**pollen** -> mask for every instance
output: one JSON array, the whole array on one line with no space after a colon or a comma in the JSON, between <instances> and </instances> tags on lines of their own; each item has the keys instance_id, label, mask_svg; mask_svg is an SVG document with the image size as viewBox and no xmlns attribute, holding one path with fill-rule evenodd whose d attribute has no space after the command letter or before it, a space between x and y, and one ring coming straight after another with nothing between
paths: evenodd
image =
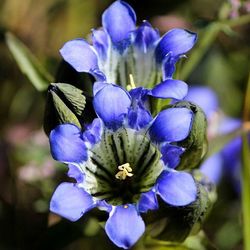
<instances>
[{"instance_id":1,"label":"pollen","mask_svg":"<svg viewBox=\"0 0 250 250\"><path fill-rule=\"evenodd\" d=\"M132 74L129 74L130 84L127 85L127 89L128 91L132 89L136 88L136 87L133 76Z\"/></svg>"},{"instance_id":2,"label":"pollen","mask_svg":"<svg viewBox=\"0 0 250 250\"><path fill-rule=\"evenodd\" d=\"M132 177L134 175L130 172L132 172L132 168L131 168L129 163L124 163L126 164L123 164L119 166L118 165L118 170L120 170L115 176L116 178L120 180L124 180L128 177Z\"/></svg>"}]
</instances>

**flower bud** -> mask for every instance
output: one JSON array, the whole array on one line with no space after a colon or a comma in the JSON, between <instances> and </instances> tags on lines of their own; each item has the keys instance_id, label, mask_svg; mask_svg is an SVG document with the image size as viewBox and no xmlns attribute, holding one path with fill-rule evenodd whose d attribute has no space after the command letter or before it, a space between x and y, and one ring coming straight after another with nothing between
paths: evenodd
<instances>
[{"instance_id":1,"label":"flower bud","mask_svg":"<svg viewBox=\"0 0 250 250\"><path fill-rule=\"evenodd\" d=\"M50 131L58 125L60 124L69 123L73 124L79 127L79 128L83 128L85 122L92 121L94 117L94 113L92 105L91 97L87 97L83 91L70 84L62 83L51 83L51 84L48 90L46 108L45 107L44 125L44 129L47 135L49 135Z\"/></svg>"},{"instance_id":2,"label":"flower bud","mask_svg":"<svg viewBox=\"0 0 250 250\"><path fill-rule=\"evenodd\" d=\"M182 101L169 106L171 107L182 108L184 107L189 109L193 112L193 116L192 125L189 136L183 141L177 143L178 146L185 148L185 152L181 155L181 159L180 163L177 167L176 170L192 169L198 167L202 159L205 155L207 150L207 142L206 133L207 123L205 115L202 109L197 105L193 103L185 101Z\"/></svg>"}]
</instances>

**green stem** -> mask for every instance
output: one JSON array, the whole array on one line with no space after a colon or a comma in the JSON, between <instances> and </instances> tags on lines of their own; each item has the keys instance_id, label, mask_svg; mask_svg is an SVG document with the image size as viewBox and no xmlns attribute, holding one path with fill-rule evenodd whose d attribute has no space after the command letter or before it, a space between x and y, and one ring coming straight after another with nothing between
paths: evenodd
<instances>
[{"instance_id":1,"label":"green stem","mask_svg":"<svg viewBox=\"0 0 250 250\"><path fill-rule=\"evenodd\" d=\"M186 80L192 72L195 67L196 67L203 57L206 52L213 43L217 37L218 33L227 27L231 28L236 26L245 24L250 22L250 15L245 15L243 16L238 17L240 18L230 20L218 21L214 22L209 25L199 34L201 37L197 46L193 51L186 63L184 64L180 75L181 75L181 79Z\"/></svg>"},{"instance_id":2,"label":"green stem","mask_svg":"<svg viewBox=\"0 0 250 250\"><path fill-rule=\"evenodd\" d=\"M247 129L246 127L246 132L242 137L243 141L242 160L242 202L243 224L244 247L245 250L250 250L250 196L250 149L248 141L248 134ZM246 93L245 97L245 101L243 113L243 126L244 128L244 124L248 124L250 113L250 73L249 76Z\"/></svg>"}]
</instances>

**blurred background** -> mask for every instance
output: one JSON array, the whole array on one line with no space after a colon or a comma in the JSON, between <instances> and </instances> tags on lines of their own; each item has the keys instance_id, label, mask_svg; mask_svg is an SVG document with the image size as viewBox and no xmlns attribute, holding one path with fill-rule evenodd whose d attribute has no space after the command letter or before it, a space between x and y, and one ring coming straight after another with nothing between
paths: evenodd
<instances>
[{"instance_id":1,"label":"blurred background","mask_svg":"<svg viewBox=\"0 0 250 250\"><path fill-rule=\"evenodd\" d=\"M79 227L71 228L71 224L54 215L48 214L48 206L51 195L55 187L65 178L66 167L53 161L49 151L48 139L43 131L43 119L46 97L46 91L38 91L31 83L27 77L22 74L7 46L5 36L6 32L10 32L20 39L32 52L51 75L55 77L61 58L58 51L66 41L79 37L88 37L92 27L101 27L101 13L114 1L100 0L0 0L0 158L0 249L104 249L107 243L107 249L115 249L108 241L103 233L94 221L88 220L88 227L81 227L83 221L79 221ZM180 79L184 79L190 86L196 85L209 86L218 94L221 109L226 115L237 118L241 117L244 97L249 72L250 32L249 22L240 22L217 33L211 32L211 25L218 20L234 21L250 12L250 1L196 0L146 0L142 1L128 0L137 13L138 23L145 19L149 21L163 33L174 27L186 28L199 33L199 39L203 39L207 32L211 33L212 38L201 52L200 58L191 70L185 69L185 60L178 66ZM240 193L235 190L232 183L225 177L218 187L218 200L204 226L204 230L209 240L219 249L242 249L242 241L240 207ZM89 240L96 234L100 234L103 239L103 244L94 244ZM87 239L82 245L82 233ZM63 238L67 231L67 237Z\"/></svg>"}]
</instances>

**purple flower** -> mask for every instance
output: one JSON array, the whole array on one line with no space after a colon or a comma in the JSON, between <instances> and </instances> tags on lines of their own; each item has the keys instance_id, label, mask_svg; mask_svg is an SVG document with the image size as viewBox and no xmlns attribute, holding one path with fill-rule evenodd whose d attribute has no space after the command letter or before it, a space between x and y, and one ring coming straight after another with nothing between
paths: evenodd
<instances>
[{"instance_id":1,"label":"purple flower","mask_svg":"<svg viewBox=\"0 0 250 250\"><path fill-rule=\"evenodd\" d=\"M123 1L116 1L102 14L102 28L92 31L92 46L85 39L77 39L69 41L61 48L60 52L64 60L70 64L77 72L87 72L91 74L99 81L114 82L128 89L131 85L131 76L133 76L133 81L140 86L150 88L161 81L172 77L175 69L175 64L179 58L184 56L194 45L197 39L197 35L189 31L182 29L173 29L168 32L161 38L157 30L153 28L149 23L145 21L138 27L136 27L136 14L129 4Z\"/></svg>"},{"instance_id":2,"label":"purple flower","mask_svg":"<svg viewBox=\"0 0 250 250\"><path fill-rule=\"evenodd\" d=\"M69 164L69 176L76 179L76 183L63 183L58 186L53 195L50 205L50 210L72 221L76 221L88 211L95 207L104 209L110 214L105 226L105 230L108 236L118 247L129 248L136 243L145 230L145 224L140 214L158 208L157 196L171 206L185 206L195 201L197 196L197 189L194 179L189 173L174 170L184 149L171 144L184 140L189 134L192 124L193 112L186 108L169 108L161 111L154 119L148 109L147 96L153 93L142 88L136 88L128 92L118 85L95 82L93 104L97 117L83 132L76 126L72 124L65 124L57 126L50 134L51 153L56 160Z\"/></svg>"}]
</instances>

